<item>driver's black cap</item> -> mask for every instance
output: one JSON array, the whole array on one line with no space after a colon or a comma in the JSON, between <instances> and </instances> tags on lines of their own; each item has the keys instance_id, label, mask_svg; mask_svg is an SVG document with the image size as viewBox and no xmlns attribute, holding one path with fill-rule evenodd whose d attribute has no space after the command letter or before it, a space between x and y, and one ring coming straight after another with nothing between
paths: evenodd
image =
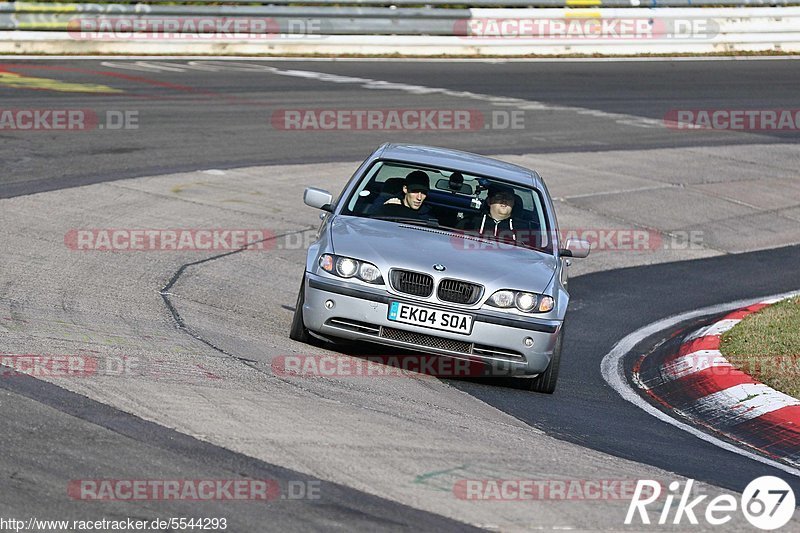
<instances>
[{"instance_id":1,"label":"driver's black cap","mask_svg":"<svg viewBox=\"0 0 800 533\"><path fill-rule=\"evenodd\" d=\"M420 170L414 170L406 176L405 183L408 192L428 192L430 188L428 175L424 172Z\"/></svg>"}]
</instances>

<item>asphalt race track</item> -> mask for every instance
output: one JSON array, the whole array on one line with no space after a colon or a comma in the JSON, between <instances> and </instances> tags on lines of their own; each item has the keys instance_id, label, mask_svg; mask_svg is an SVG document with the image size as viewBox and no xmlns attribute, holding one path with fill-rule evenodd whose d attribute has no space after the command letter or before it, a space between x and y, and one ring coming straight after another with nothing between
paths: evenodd
<instances>
[{"instance_id":1,"label":"asphalt race track","mask_svg":"<svg viewBox=\"0 0 800 533\"><path fill-rule=\"evenodd\" d=\"M195 61L3 60L0 70L0 109L88 109L105 126L78 131L0 130L0 219L0 266L0 354L89 353L101 358L128 355L159 371L160 378L100 376L96 381L0 376L0 416L4 421L0 467L1 517L99 518L228 517L229 531L535 529L630 530L622 524L626 502L465 502L453 497L453 484L466 478L611 479L693 479L717 490L739 492L753 479L767 474L782 477L800 495L800 477L715 446L654 418L623 399L602 379L600 361L622 337L657 320L703 307L800 289L800 131L675 131L663 121L675 109L796 109L800 72L797 60L612 62ZM143 254L79 253L64 246L69 229L107 227L267 227L280 243L313 230L318 216L300 201L303 186L325 186L335 193L359 160L383 141L433 144L542 164L564 227L644 227L665 239L676 231L702 230L704 245L691 249L658 249L636 254L602 249L575 266L559 388L553 396L532 394L502 380L287 381L269 373L274 356L308 350L286 336L305 250L278 246L269 253ZM75 479L273 479L285 488L299 482L318 486L322 498L262 502L86 501L68 496L66 486ZM523 114L524 128L482 127L473 131L288 131L274 125L277 111L321 109L466 109L484 116L487 127L513 110ZM137 126L117 129L106 121L128 111ZM647 352L675 330L643 340L632 354ZM685 207L709 201L705 214ZM728 526L748 531L741 519ZM667 195L685 195L673 205Z\"/></svg>"},{"instance_id":2,"label":"asphalt race track","mask_svg":"<svg viewBox=\"0 0 800 533\"><path fill-rule=\"evenodd\" d=\"M119 178L199 169L294 163L361 160L380 142L419 141L402 131L315 132L278 130L270 126L270 115L277 110L329 107L334 109L377 108L385 104L385 89L364 90L359 83L311 83L303 78L227 68L219 73L175 66L185 62L147 61L145 68L118 61L7 61L2 68L25 76L112 85L124 93L112 94L21 90L0 85L3 106L91 109L101 114L108 110L136 110L141 129L117 131L113 136L98 130L62 136L55 142L47 133L1 132L0 154L10 167L1 180L0 197ZM489 129L472 132L420 132L424 141L434 137L439 144L489 154L626 150L647 148L728 145L752 142L753 135L720 131L694 132L687 137L663 127L663 117L673 109L724 108L794 108L800 75L794 61L611 63L461 63L375 62L275 62L267 64L284 71L299 70L436 88L535 102L545 110L527 118L524 136L516 129ZM424 99L426 105L486 111L486 102L477 99ZM797 143L798 131L758 133L759 142ZM415 94L392 92L392 107L415 108L421 100ZM630 127L605 113L652 119L658 127ZM580 115L563 107L594 111Z\"/></svg>"}]
</instances>

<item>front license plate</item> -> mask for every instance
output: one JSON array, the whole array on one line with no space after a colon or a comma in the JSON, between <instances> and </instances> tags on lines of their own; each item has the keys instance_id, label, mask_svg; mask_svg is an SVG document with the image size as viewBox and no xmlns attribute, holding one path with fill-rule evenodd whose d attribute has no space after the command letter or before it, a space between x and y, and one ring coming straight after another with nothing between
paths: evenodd
<instances>
[{"instance_id":1,"label":"front license plate","mask_svg":"<svg viewBox=\"0 0 800 533\"><path fill-rule=\"evenodd\" d=\"M409 324L462 334L470 334L471 330L473 317L469 315L442 311L399 302L391 302L388 315L388 320Z\"/></svg>"}]
</instances>

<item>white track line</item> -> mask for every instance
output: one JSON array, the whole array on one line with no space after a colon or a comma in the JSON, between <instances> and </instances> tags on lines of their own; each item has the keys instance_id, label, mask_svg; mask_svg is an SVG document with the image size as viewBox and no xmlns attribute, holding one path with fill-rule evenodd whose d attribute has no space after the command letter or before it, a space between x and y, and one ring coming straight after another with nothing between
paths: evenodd
<instances>
[{"instance_id":1,"label":"white track line","mask_svg":"<svg viewBox=\"0 0 800 533\"><path fill-rule=\"evenodd\" d=\"M253 73L260 72L277 75L311 80L319 82L354 85L365 89L384 91L399 91L417 96L426 95L439 95L451 98L484 102L490 105L500 107L509 107L525 111L551 111L567 112L604 119L609 119L623 125L644 128L664 128L664 120L619 113L607 112L602 110L564 105L559 105L533 100L456 90L445 88L334 74L309 70L289 69L282 69L258 62L250 62L238 67L228 67L215 61L187 61L183 63L164 63L160 61L139 61L131 63L107 60L100 64L107 68L151 72L171 72L217 70L228 68L242 68Z\"/></svg>"},{"instance_id":2,"label":"white track line","mask_svg":"<svg viewBox=\"0 0 800 533\"><path fill-rule=\"evenodd\" d=\"M601 372L606 382L620 394L622 398L662 421L689 433L700 439L718 447L778 469L792 475L800 477L800 470L761 456L728 443L673 418L645 401L634 388L629 385L625 377L622 358L635 347L639 342L652 335L686 320L700 316L734 310L764 301L768 298L783 298L798 295L800 291L793 291L771 297L742 300L708 307L659 320L635 331L619 341L601 361Z\"/></svg>"},{"instance_id":3,"label":"white track line","mask_svg":"<svg viewBox=\"0 0 800 533\"><path fill-rule=\"evenodd\" d=\"M725 319L700 329L685 338L684 343L703 337L710 336L719 336L728 331L741 321L741 319Z\"/></svg>"}]
</instances>

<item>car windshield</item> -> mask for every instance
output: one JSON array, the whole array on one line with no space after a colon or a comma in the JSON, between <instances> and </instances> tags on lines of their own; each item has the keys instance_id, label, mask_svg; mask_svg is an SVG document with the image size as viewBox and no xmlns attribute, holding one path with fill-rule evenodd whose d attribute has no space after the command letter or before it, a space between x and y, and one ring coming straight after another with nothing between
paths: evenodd
<instances>
[{"instance_id":1,"label":"car windshield","mask_svg":"<svg viewBox=\"0 0 800 533\"><path fill-rule=\"evenodd\" d=\"M389 220L401 223L429 226L461 234L466 238L522 246L552 253L552 246L542 194L535 189L492 178L452 170L418 166L391 161L377 161L366 173L347 200L341 214Z\"/></svg>"}]
</instances>

